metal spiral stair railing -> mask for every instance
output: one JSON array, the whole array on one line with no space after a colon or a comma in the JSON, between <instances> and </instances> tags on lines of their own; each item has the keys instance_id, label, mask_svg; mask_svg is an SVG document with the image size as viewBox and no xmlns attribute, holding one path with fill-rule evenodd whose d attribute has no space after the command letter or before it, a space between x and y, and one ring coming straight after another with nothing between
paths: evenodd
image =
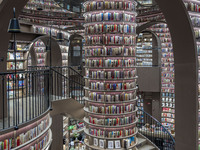
<instances>
[{"instance_id":1,"label":"metal spiral stair railing","mask_svg":"<svg viewBox=\"0 0 200 150\"><path fill-rule=\"evenodd\" d=\"M173 136L159 121L149 114L143 110L139 109L138 108L138 113L142 113L143 114L143 118L138 118L137 128L138 126L138 132L144 136L148 139L161 150L174 150L175 148L175 140ZM70 85L69 87L71 92L76 89L77 86L81 86L82 91L85 83L83 76L74 70L70 67L68 67L71 72L73 72L74 76L70 76L68 77L63 75L58 71L60 67L57 67L57 69L52 69L54 73L59 74L60 78L62 76L63 79L71 81ZM74 99L83 104L84 102L84 101L83 97L79 97Z\"/></svg>"},{"instance_id":2,"label":"metal spiral stair railing","mask_svg":"<svg viewBox=\"0 0 200 150\"><path fill-rule=\"evenodd\" d=\"M143 118L140 118L139 116L137 125L138 129L138 132L144 136L161 150L174 150L175 148L175 140L173 136L159 121L149 114L143 110L139 109L138 108L138 113L142 113L143 114ZM57 78L61 78L60 77L71 82L69 87L70 89L70 93L74 90L76 90L77 85L78 87L81 86L82 91L85 83L84 81L84 77L75 70L73 70L73 68L68 67L71 72L73 72L74 76L70 76L68 77L61 74L59 70L60 67L55 68L57 69L53 68L52 67L52 71L57 74L58 74ZM77 98L73 98L82 104L84 103L84 100L82 96Z\"/></svg>"},{"instance_id":3,"label":"metal spiral stair railing","mask_svg":"<svg viewBox=\"0 0 200 150\"><path fill-rule=\"evenodd\" d=\"M65 97L66 92L68 96L78 101L79 103L84 104L84 100L83 95L79 95L79 92L76 91L81 91L84 92L84 88L83 88L85 83L84 81L84 77L79 73L77 71L70 67L53 67L52 69L51 67L51 72L53 80L53 87L60 87L60 88L55 89L53 88L53 95L55 95L58 97L53 97L54 100L62 98L60 97ZM175 140L173 136L159 121L149 114L143 110L139 109L138 108L137 115L139 116L137 125L138 131L138 132L144 136L161 150L174 150L175 148ZM69 71L68 76L63 74L62 70L65 68ZM59 86L60 83L61 85L61 81L65 83L67 87L68 88L64 88ZM78 92L73 94L74 91ZM65 94L62 96L59 94Z\"/></svg>"},{"instance_id":4,"label":"metal spiral stair railing","mask_svg":"<svg viewBox=\"0 0 200 150\"><path fill-rule=\"evenodd\" d=\"M137 122L138 132L140 133L146 137L153 143L161 150L174 150L175 148L175 140L173 136L159 121L149 114L143 110L139 109L138 108L138 113L143 117L140 117L138 123Z\"/></svg>"}]
</instances>

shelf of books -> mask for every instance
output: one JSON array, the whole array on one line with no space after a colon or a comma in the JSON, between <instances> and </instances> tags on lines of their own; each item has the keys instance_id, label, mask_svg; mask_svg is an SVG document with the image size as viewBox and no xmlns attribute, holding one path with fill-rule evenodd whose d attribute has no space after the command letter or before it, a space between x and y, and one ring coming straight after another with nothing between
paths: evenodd
<instances>
[{"instance_id":1,"label":"shelf of books","mask_svg":"<svg viewBox=\"0 0 200 150\"><path fill-rule=\"evenodd\" d=\"M25 71L27 68L26 64L27 62L27 55L29 50L29 46L30 42L28 41L17 41L16 44L16 54L14 51L14 41L11 40L9 43L7 55L7 71L10 72L14 72L15 70L15 55L16 57L16 70L19 71ZM9 82L7 82L7 90L8 88L7 95L8 99L14 98L18 96L21 97L24 90L25 86L25 82L23 74L19 74L19 76L16 76L18 81L17 82L15 86L14 83L14 75L11 74L7 77ZM18 88L19 90L19 92L13 92L17 89L14 88ZM23 80L19 80L22 79L23 77Z\"/></svg>"},{"instance_id":2,"label":"shelf of books","mask_svg":"<svg viewBox=\"0 0 200 150\"><path fill-rule=\"evenodd\" d=\"M138 4L139 3L143 5L152 5L153 4L153 0L138 0Z\"/></svg>"},{"instance_id":3,"label":"shelf of books","mask_svg":"<svg viewBox=\"0 0 200 150\"><path fill-rule=\"evenodd\" d=\"M46 47L42 41L40 40L34 43L34 45L35 51L37 55L37 66L45 66L46 60L47 51L46 53ZM64 42L60 42L57 44L59 44L62 56L62 66L68 66L68 59L69 43L66 41L69 39L70 35L69 33L61 30L62 34L63 34ZM33 25L33 31L36 33L48 35L50 35L50 31L52 36L52 37L56 37L60 30L57 28L52 27L52 28L47 26ZM68 69L65 67L63 67L62 71L63 75L68 75ZM68 84L63 82L63 87L67 85ZM64 89L67 87L63 88Z\"/></svg>"},{"instance_id":4,"label":"shelf of books","mask_svg":"<svg viewBox=\"0 0 200 150\"><path fill-rule=\"evenodd\" d=\"M64 45L60 45L60 47L62 55L62 66L68 66L68 58L69 46Z\"/></svg>"},{"instance_id":5,"label":"shelf of books","mask_svg":"<svg viewBox=\"0 0 200 150\"><path fill-rule=\"evenodd\" d=\"M167 24L155 24L157 25L153 25L150 29L156 33L158 33L157 34L161 41L161 50L162 48L161 57L161 101L162 103L161 108L162 106L161 121L162 123L169 131L174 132L175 128L175 100L174 85L175 87L174 78L174 62L173 47L171 42L171 38L169 30L167 26Z\"/></svg>"},{"instance_id":6,"label":"shelf of books","mask_svg":"<svg viewBox=\"0 0 200 150\"><path fill-rule=\"evenodd\" d=\"M25 6L20 14L19 19L22 22L32 23L41 24L45 24L52 25L50 24L59 25L74 25L78 24L79 21L78 20L74 20L74 22L67 19L71 17L71 18L76 16L76 14L63 8L54 1L52 0L40 1L42 0L29 0L27 4Z\"/></svg>"},{"instance_id":7,"label":"shelf of books","mask_svg":"<svg viewBox=\"0 0 200 150\"><path fill-rule=\"evenodd\" d=\"M36 61L37 65L38 66L45 66L46 56L47 52L46 51L46 47L44 43L40 39L34 43L34 48L36 55L37 63Z\"/></svg>"},{"instance_id":8,"label":"shelf of books","mask_svg":"<svg viewBox=\"0 0 200 150\"><path fill-rule=\"evenodd\" d=\"M21 128L16 131L11 131L11 132L6 134L0 135L0 147L5 150L10 150L8 149L16 150L20 149L25 150L27 149L32 150L38 149L39 150L43 150L50 146L51 144L52 138L52 134L50 129L52 122L50 115L48 113L48 115L33 123L28 125L28 126Z\"/></svg>"},{"instance_id":9,"label":"shelf of books","mask_svg":"<svg viewBox=\"0 0 200 150\"><path fill-rule=\"evenodd\" d=\"M68 68L65 66L68 66L68 58L69 46L66 46L66 44L64 45L60 45L61 52L62 56L62 66L63 66L62 70L62 74L68 77ZM67 85L70 83L66 83L69 81L63 81L62 86L63 84L63 89L65 89L69 87ZM64 93L67 91L63 90Z\"/></svg>"},{"instance_id":10,"label":"shelf of books","mask_svg":"<svg viewBox=\"0 0 200 150\"><path fill-rule=\"evenodd\" d=\"M137 143L136 135L138 131L136 125L137 119L136 115L137 107L137 89L136 84L137 80L136 71L136 58L135 54L136 48L136 14L135 10L137 3L133 1L124 0L110 1L97 0L93 1L88 1L84 2L85 12L84 16L86 21L85 26L86 31L85 34L85 88L85 98L86 103L84 108L86 115L84 119L86 126L84 130L86 137L84 141L87 149L89 150L96 149L128 149L133 150Z\"/></svg>"},{"instance_id":11,"label":"shelf of books","mask_svg":"<svg viewBox=\"0 0 200 150\"><path fill-rule=\"evenodd\" d=\"M139 6L137 8L138 17L142 17L141 16L145 17L145 15L152 14L154 14L161 13L161 12L158 5L157 5L153 7L149 7Z\"/></svg>"},{"instance_id":12,"label":"shelf of books","mask_svg":"<svg viewBox=\"0 0 200 150\"><path fill-rule=\"evenodd\" d=\"M194 27L195 36L197 40L197 42L200 37L200 22L199 24L200 18L200 10L198 9L200 6L200 2L197 0L183 0L187 10L188 10L189 16L190 14L191 21Z\"/></svg>"},{"instance_id":13,"label":"shelf of books","mask_svg":"<svg viewBox=\"0 0 200 150\"><path fill-rule=\"evenodd\" d=\"M60 46L61 51L62 55L62 66L68 66L68 57L69 47L69 43L64 42L59 44ZM50 35L50 27L39 26L33 25L34 32L37 33L43 34ZM56 37L59 32L59 29L53 28L52 27L51 32L52 36L55 37ZM63 34L63 38L68 40L70 36L71 35L67 32L63 31L60 32ZM66 73L63 74L67 74L66 71L67 70L62 70Z\"/></svg>"},{"instance_id":14,"label":"shelf of books","mask_svg":"<svg viewBox=\"0 0 200 150\"><path fill-rule=\"evenodd\" d=\"M63 8L58 5L55 1L51 0L43 0L45 1L41 0L43 1L39 0L29 0L25 7L26 8L28 9L37 10L38 6L41 6L39 7L46 10L46 11L61 12L66 12Z\"/></svg>"},{"instance_id":15,"label":"shelf of books","mask_svg":"<svg viewBox=\"0 0 200 150\"><path fill-rule=\"evenodd\" d=\"M137 43L136 56L136 62L137 66L152 66L153 64L153 58L152 39L152 35L147 33L146 34L144 33L140 33L137 39Z\"/></svg>"},{"instance_id":16,"label":"shelf of books","mask_svg":"<svg viewBox=\"0 0 200 150\"><path fill-rule=\"evenodd\" d=\"M38 69L43 70L41 69L46 69L46 55L47 57L46 47L43 41L39 39L38 41L37 39L37 41L33 43L34 53L35 51L36 56L35 60L37 68ZM44 81L44 76L40 76L36 79L39 80L38 85L38 87L40 87L41 94L44 94L44 83L43 85ZM33 59L30 59L28 63L31 64L30 66L31 66L33 65L31 63ZM29 54L29 58L31 58L31 54Z\"/></svg>"},{"instance_id":17,"label":"shelf of books","mask_svg":"<svg viewBox=\"0 0 200 150\"><path fill-rule=\"evenodd\" d=\"M69 150L69 149L71 150L72 147L77 150L82 150L86 149L84 147L83 140L84 142L84 137L83 133L84 129L85 126L83 122L78 121L74 119L69 118L64 116L63 119L63 137L65 141L64 140L63 150Z\"/></svg>"},{"instance_id":18,"label":"shelf of books","mask_svg":"<svg viewBox=\"0 0 200 150\"><path fill-rule=\"evenodd\" d=\"M140 127L142 127L144 124L144 112L141 110L144 110L144 102L143 95L141 94L139 94L138 97L137 105L138 109L137 113L138 123L137 125Z\"/></svg>"},{"instance_id":19,"label":"shelf of books","mask_svg":"<svg viewBox=\"0 0 200 150\"><path fill-rule=\"evenodd\" d=\"M44 27L46 26L33 25L33 29L34 33L36 33L50 35L50 31L51 31L51 35L54 37L58 36L57 35L60 31L60 30L56 28ZM70 35L69 33L61 30L62 35L63 33L63 38L65 39L69 39Z\"/></svg>"},{"instance_id":20,"label":"shelf of books","mask_svg":"<svg viewBox=\"0 0 200 150\"><path fill-rule=\"evenodd\" d=\"M30 42L28 41L17 41L16 44L16 55L17 67L16 65L17 70L24 70L26 69L25 62L27 59L27 53L29 49L29 46ZM14 46L14 42L12 41L11 40L8 47L7 60L7 71L14 71L15 69L15 62L14 57L15 59Z\"/></svg>"},{"instance_id":21,"label":"shelf of books","mask_svg":"<svg viewBox=\"0 0 200 150\"><path fill-rule=\"evenodd\" d=\"M85 51L85 47L82 47L82 63L85 64L85 56L86 52ZM85 43L85 39L82 39L82 43L84 46Z\"/></svg>"},{"instance_id":22,"label":"shelf of books","mask_svg":"<svg viewBox=\"0 0 200 150\"><path fill-rule=\"evenodd\" d=\"M150 13L144 16L138 16L137 19L138 24L140 25L144 24L148 22L155 21L165 21L164 14L163 16L162 12L156 11L156 13L154 14L150 14Z\"/></svg>"},{"instance_id":23,"label":"shelf of books","mask_svg":"<svg viewBox=\"0 0 200 150\"><path fill-rule=\"evenodd\" d=\"M84 139L85 138L84 129L85 127L84 122L78 121L74 119L70 118L69 120L69 124L68 128L69 136L68 141L69 139L69 144L68 148L70 148L70 150L85 150Z\"/></svg>"},{"instance_id":24,"label":"shelf of books","mask_svg":"<svg viewBox=\"0 0 200 150\"><path fill-rule=\"evenodd\" d=\"M70 137L79 137L77 136L81 134L82 133L83 133L85 126L84 122L76 121L77 123L72 126L74 126L72 130L70 132Z\"/></svg>"}]
</instances>

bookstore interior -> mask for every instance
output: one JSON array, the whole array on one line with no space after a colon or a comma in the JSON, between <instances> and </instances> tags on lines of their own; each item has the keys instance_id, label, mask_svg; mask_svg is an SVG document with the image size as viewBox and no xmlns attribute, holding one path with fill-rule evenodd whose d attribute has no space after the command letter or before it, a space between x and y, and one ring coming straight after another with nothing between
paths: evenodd
<instances>
[{"instance_id":1,"label":"bookstore interior","mask_svg":"<svg viewBox=\"0 0 200 150\"><path fill-rule=\"evenodd\" d=\"M200 0L17 0L0 0L0 59L0 150L110 150L200 150L200 28Z\"/></svg>"}]
</instances>

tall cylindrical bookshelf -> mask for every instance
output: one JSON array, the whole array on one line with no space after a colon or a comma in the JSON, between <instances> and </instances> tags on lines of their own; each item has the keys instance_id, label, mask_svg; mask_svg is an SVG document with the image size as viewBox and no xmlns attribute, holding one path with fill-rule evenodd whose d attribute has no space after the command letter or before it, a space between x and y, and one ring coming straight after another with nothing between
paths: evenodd
<instances>
[{"instance_id":1,"label":"tall cylindrical bookshelf","mask_svg":"<svg viewBox=\"0 0 200 150\"><path fill-rule=\"evenodd\" d=\"M85 11L84 18L85 16L85 64L85 99L86 103L84 108L86 115L84 119L86 126L84 131L86 135L85 141L86 149L134 149L137 143L137 137L136 139L137 129L136 124L137 120L136 115L137 108L136 106L137 98L136 93L137 89L136 84L137 81L136 70L135 44L136 40L136 15L135 8L137 3L132 0L116 0L112 1L94 0L89 0L84 3Z\"/></svg>"}]
</instances>

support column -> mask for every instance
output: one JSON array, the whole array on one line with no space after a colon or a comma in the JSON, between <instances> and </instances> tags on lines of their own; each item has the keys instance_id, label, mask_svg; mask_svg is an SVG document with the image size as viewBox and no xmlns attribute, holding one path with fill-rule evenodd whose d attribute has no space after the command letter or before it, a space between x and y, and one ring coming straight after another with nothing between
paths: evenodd
<instances>
[{"instance_id":1,"label":"support column","mask_svg":"<svg viewBox=\"0 0 200 150\"><path fill-rule=\"evenodd\" d=\"M51 150L62 150L63 148L63 116L59 114L57 115L52 116L52 125L51 127L53 139L52 143Z\"/></svg>"},{"instance_id":2,"label":"support column","mask_svg":"<svg viewBox=\"0 0 200 150\"><path fill-rule=\"evenodd\" d=\"M176 122L175 126L176 126L175 130L176 134L176 143L175 150L198 150L198 89L197 85L198 81L197 77L197 53L194 34L191 22L189 16L185 7L182 0L156 0L162 11L166 19L171 34L174 51L175 69L175 93L176 91L175 97L176 101L175 102L176 109L175 110Z\"/></svg>"}]
</instances>

